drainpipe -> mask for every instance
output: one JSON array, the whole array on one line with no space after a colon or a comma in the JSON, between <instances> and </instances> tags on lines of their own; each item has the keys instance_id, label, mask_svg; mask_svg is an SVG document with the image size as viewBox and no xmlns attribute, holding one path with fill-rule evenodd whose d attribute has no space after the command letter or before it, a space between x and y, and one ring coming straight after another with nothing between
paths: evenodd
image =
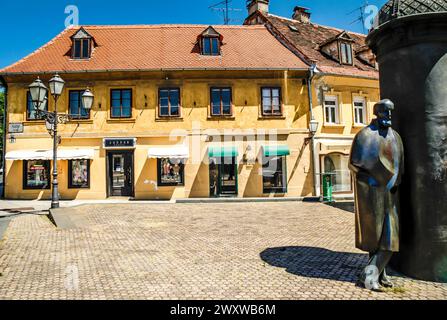
<instances>
[{"instance_id":1,"label":"drainpipe","mask_svg":"<svg viewBox=\"0 0 447 320\"><path fill-rule=\"evenodd\" d=\"M3 198L5 197L6 175L6 161L5 157L6 153L6 137L7 133L6 126L7 121L8 101L8 86L3 76L0 76L0 86L4 88L4 111L2 124L3 134L3 142L2 159L3 181L3 188L0 197Z\"/></svg>"},{"instance_id":2,"label":"drainpipe","mask_svg":"<svg viewBox=\"0 0 447 320\"><path fill-rule=\"evenodd\" d=\"M316 150L315 138L315 134L311 133L311 153L313 173L314 195L316 197L320 197L321 194L320 189L320 176L318 162L318 156ZM313 110L313 104L312 83L313 79L317 70L316 64L312 64L309 69L309 74L307 80L308 95L309 103L309 107L310 121L315 120Z\"/></svg>"}]
</instances>

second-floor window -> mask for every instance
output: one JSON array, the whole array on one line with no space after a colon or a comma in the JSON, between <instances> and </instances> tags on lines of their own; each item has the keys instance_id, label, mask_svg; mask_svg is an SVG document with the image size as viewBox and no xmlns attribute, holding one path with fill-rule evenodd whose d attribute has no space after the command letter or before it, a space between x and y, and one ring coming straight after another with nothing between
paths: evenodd
<instances>
[{"instance_id":1,"label":"second-floor window","mask_svg":"<svg viewBox=\"0 0 447 320\"><path fill-rule=\"evenodd\" d=\"M88 119L90 116L90 112L84 108L82 100L82 96L84 92L83 90L70 90L69 93L69 112L74 118L81 119Z\"/></svg>"},{"instance_id":2,"label":"second-floor window","mask_svg":"<svg viewBox=\"0 0 447 320\"><path fill-rule=\"evenodd\" d=\"M355 124L366 124L366 101L364 97L355 97L353 102L354 106L354 120Z\"/></svg>"},{"instance_id":3,"label":"second-floor window","mask_svg":"<svg viewBox=\"0 0 447 320\"><path fill-rule=\"evenodd\" d=\"M38 114L34 106L30 92L28 90L27 95L27 108L26 115L27 121L38 120L42 120L42 117L38 115ZM48 110L48 98L46 97L44 103L43 101L44 104L41 109Z\"/></svg>"},{"instance_id":4,"label":"second-floor window","mask_svg":"<svg viewBox=\"0 0 447 320\"><path fill-rule=\"evenodd\" d=\"M180 117L180 88L167 88L165 89L159 89L159 117Z\"/></svg>"},{"instance_id":5,"label":"second-floor window","mask_svg":"<svg viewBox=\"0 0 447 320\"><path fill-rule=\"evenodd\" d=\"M339 122L339 106L338 97L335 95L327 95L324 100L324 104L325 122L329 124L338 124Z\"/></svg>"},{"instance_id":6,"label":"second-floor window","mask_svg":"<svg viewBox=\"0 0 447 320\"><path fill-rule=\"evenodd\" d=\"M231 88L211 88L211 116L232 116L232 92Z\"/></svg>"},{"instance_id":7,"label":"second-floor window","mask_svg":"<svg viewBox=\"0 0 447 320\"><path fill-rule=\"evenodd\" d=\"M281 101L281 89L279 88L271 87L269 88L262 88L262 114L265 116L280 115L282 114Z\"/></svg>"},{"instance_id":8,"label":"second-floor window","mask_svg":"<svg viewBox=\"0 0 447 320\"><path fill-rule=\"evenodd\" d=\"M132 89L111 89L111 118L131 118L132 114Z\"/></svg>"}]
</instances>

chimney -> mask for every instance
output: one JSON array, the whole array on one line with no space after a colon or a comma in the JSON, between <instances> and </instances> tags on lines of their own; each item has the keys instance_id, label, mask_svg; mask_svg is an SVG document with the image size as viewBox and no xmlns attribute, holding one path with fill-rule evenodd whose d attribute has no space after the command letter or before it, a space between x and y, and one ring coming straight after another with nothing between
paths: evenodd
<instances>
[{"instance_id":1,"label":"chimney","mask_svg":"<svg viewBox=\"0 0 447 320\"><path fill-rule=\"evenodd\" d=\"M311 14L310 9L298 6L297 5L294 9L294 13L292 18L297 21L299 21L305 23L310 23Z\"/></svg>"},{"instance_id":2,"label":"chimney","mask_svg":"<svg viewBox=\"0 0 447 320\"><path fill-rule=\"evenodd\" d=\"M253 14L254 12L259 11L263 13L268 14L269 12L269 0L247 0L247 4L248 14L249 16Z\"/></svg>"}]
</instances>

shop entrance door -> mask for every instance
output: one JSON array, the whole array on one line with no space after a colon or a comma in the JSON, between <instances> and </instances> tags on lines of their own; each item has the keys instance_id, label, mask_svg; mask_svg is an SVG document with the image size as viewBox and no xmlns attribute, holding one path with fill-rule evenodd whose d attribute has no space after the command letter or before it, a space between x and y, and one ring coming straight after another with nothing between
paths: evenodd
<instances>
[{"instance_id":1,"label":"shop entrance door","mask_svg":"<svg viewBox=\"0 0 447 320\"><path fill-rule=\"evenodd\" d=\"M108 196L110 197L114 196L125 197L134 197L134 156L133 151L111 151L107 153L108 163Z\"/></svg>"},{"instance_id":2,"label":"shop entrance door","mask_svg":"<svg viewBox=\"0 0 447 320\"><path fill-rule=\"evenodd\" d=\"M236 157L223 157L221 158L210 158L210 193L211 197L226 197L237 196L238 192L238 175Z\"/></svg>"}]
</instances>

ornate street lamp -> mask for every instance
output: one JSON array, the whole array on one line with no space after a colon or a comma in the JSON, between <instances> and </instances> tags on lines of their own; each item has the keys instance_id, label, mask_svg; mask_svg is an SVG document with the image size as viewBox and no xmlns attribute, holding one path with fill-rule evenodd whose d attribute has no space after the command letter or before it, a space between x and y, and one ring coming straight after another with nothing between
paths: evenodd
<instances>
[{"instance_id":1,"label":"ornate street lamp","mask_svg":"<svg viewBox=\"0 0 447 320\"><path fill-rule=\"evenodd\" d=\"M319 122L316 120L312 118L309 124L309 130L312 137L315 136L318 131L319 126Z\"/></svg>"},{"instance_id":2,"label":"ornate street lamp","mask_svg":"<svg viewBox=\"0 0 447 320\"><path fill-rule=\"evenodd\" d=\"M40 110L43 105L44 105L44 101L47 95L48 90L47 88L40 79L39 76L29 87L30 92L33 105L35 109Z\"/></svg>"},{"instance_id":3,"label":"ornate street lamp","mask_svg":"<svg viewBox=\"0 0 447 320\"><path fill-rule=\"evenodd\" d=\"M94 96L92 92L87 88L85 92L83 93L82 98L83 106L86 110L90 110L92 107L94 99Z\"/></svg>"},{"instance_id":4,"label":"ornate street lamp","mask_svg":"<svg viewBox=\"0 0 447 320\"><path fill-rule=\"evenodd\" d=\"M61 139L58 135L58 124L63 124L78 116L67 114L61 114L57 112L57 102L63 91L66 82L57 74L49 81L50 92L53 97L55 102L54 111L50 112L46 111L45 107L47 103L46 98L48 92L47 88L39 78L30 85L29 88L33 105L38 115L45 120L46 128L53 139L53 166L52 195L51 208L59 208L58 176L57 163L57 149ZM88 88L83 95L82 100L84 108L88 110L92 108L94 97L90 90Z\"/></svg>"}]
</instances>

